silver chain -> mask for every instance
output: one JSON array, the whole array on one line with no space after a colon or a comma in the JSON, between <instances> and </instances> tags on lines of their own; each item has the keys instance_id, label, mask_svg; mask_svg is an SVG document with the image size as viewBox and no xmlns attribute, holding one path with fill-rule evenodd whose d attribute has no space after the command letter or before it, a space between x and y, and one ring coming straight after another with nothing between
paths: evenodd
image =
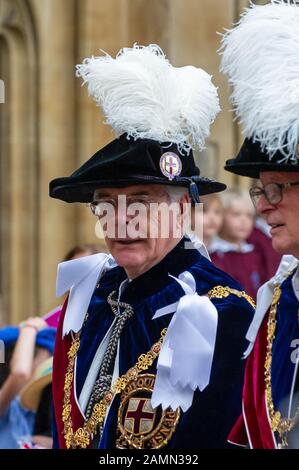
<instances>
[{"instance_id":1,"label":"silver chain","mask_svg":"<svg viewBox=\"0 0 299 470\"><path fill-rule=\"evenodd\" d=\"M112 382L111 367L116 353L118 341L125 325L126 321L133 315L134 311L131 305L123 302L119 302L113 298L116 294L116 291L112 291L108 296L107 300L116 318L116 322L114 326L105 352L99 372L98 377L94 384L87 408L86 413L86 422L91 415L91 414L94 403L99 402L103 397L105 393L109 391ZM125 309L121 313L121 309Z\"/></svg>"}]
</instances>

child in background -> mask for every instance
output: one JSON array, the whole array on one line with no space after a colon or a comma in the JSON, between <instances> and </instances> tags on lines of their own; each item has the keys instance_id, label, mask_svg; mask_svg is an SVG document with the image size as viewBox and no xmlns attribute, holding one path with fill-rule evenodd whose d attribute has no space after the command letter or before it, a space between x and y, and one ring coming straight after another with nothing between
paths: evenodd
<instances>
[{"instance_id":1,"label":"child in background","mask_svg":"<svg viewBox=\"0 0 299 470\"><path fill-rule=\"evenodd\" d=\"M247 241L252 232L254 225L255 211L250 198L247 192L241 189L230 189L220 195L224 210L223 224L220 233L220 237L216 237L210 245L209 250L212 261L215 265L229 274L240 283L246 292L254 298L259 287L267 280L264 266L260 255L253 245L248 243Z\"/></svg>"},{"instance_id":2,"label":"child in background","mask_svg":"<svg viewBox=\"0 0 299 470\"><path fill-rule=\"evenodd\" d=\"M203 241L208 251L216 236L217 237L222 226L223 220L223 208L220 197L216 194L209 195L203 196L199 199L203 204Z\"/></svg>"}]
</instances>

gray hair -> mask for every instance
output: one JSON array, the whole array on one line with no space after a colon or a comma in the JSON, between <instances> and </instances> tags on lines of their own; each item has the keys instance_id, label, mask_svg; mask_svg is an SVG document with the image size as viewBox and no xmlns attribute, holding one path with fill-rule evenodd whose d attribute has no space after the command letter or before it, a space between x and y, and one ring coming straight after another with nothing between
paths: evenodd
<instances>
[{"instance_id":1,"label":"gray hair","mask_svg":"<svg viewBox=\"0 0 299 470\"><path fill-rule=\"evenodd\" d=\"M188 194L188 189L185 187L177 186L173 186L165 185L164 187L166 192L168 195L171 203L173 202L177 202L181 199L183 195Z\"/></svg>"}]
</instances>

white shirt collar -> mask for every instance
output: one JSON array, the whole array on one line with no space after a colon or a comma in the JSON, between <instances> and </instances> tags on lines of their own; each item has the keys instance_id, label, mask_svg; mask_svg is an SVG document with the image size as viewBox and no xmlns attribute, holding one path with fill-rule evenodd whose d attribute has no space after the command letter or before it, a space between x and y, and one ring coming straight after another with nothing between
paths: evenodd
<instances>
[{"instance_id":1,"label":"white shirt collar","mask_svg":"<svg viewBox=\"0 0 299 470\"><path fill-rule=\"evenodd\" d=\"M218 251L222 253L233 252L248 253L253 251L254 247L253 245L246 242L241 242L240 246L238 247L237 245L230 242L219 237L215 237L211 243L209 249L209 253L214 253Z\"/></svg>"},{"instance_id":2,"label":"white shirt collar","mask_svg":"<svg viewBox=\"0 0 299 470\"><path fill-rule=\"evenodd\" d=\"M96 254L60 263L58 266L56 286L56 295L60 296L69 291L69 297L64 320L62 336L66 336L71 330L76 333L81 329L90 301L96 285L99 280L107 270L109 270L118 265L112 256L104 253ZM197 249L204 256L209 257L204 244L196 239L192 239L190 243L192 248ZM131 280L127 279L120 285L119 297L122 291Z\"/></svg>"},{"instance_id":3,"label":"white shirt collar","mask_svg":"<svg viewBox=\"0 0 299 470\"><path fill-rule=\"evenodd\" d=\"M56 287L56 295L60 296L69 291L69 296L63 326L62 336L66 336L71 330L76 333L81 329L90 301L96 285L99 279L107 270L111 269L117 265L113 257L104 253L92 255L60 263L58 267Z\"/></svg>"},{"instance_id":4,"label":"white shirt collar","mask_svg":"<svg viewBox=\"0 0 299 470\"><path fill-rule=\"evenodd\" d=\"M292 284L294 293L298 301L299 301L299 264L296 271L292 279Z\"/></svg>"}]
</instances>

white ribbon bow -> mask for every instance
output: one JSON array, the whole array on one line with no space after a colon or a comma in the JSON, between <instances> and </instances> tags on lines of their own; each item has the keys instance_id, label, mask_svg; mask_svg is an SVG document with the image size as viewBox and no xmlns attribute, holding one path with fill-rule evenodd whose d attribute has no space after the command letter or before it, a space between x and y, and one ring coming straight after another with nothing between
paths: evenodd
<instances>
[{"instance_id":1,"label":"white ribbon bow","mask_svg":"<svg viewBox=\"0 0 299 470\"><path fill-rule=\"evenodd\" d=\"M174 410L180 406L184 412L192 405L194 391L197 387L202 391L209 383L215 346L218 318L217 310L210 300L204 296L199 296L196 292L196 281L190 272L186 271L179 275L179 279L169 275L179 283L185 293L179 301L156 311L153 319L175 312L168 327L158 360L156 380L151 401L153 408L161 405L163 409L170 407Z\"/></svg>"},{"instance_id":2,"label":"white ribbon bow","mask_svg":"<svg viewBox=\"0 0 299 470\"><path fill-rule=\"evenodd\" d=\"M265 315L269 308L272 302L273 298L274 290L276 286L281 284L287 277L292 270L298 265L298 259L290 255L284 255L281 261L277 271L275 275L268 281L260 287L257 293L256 311L252 321L246 334L246 338L250 343L243 355L243 358L246 359L252 350L260 327Z\"/></svg>"},{"instance_id":3,"label":"white ribbon bow","mask_svg":"<svg viewBox=\"0 0 299 470\"><path fill-rule=\"evenodd\" d=\"M70 291L67 307L64 320L62 336L67 335L70 331L77 332L81 329L89 304L97 282L106 270L111 269L117 265L113 257L107 254L101 253L92 255L60 263L58 266L56 286L56 293L57 297L62 296L65 292Z\"/></svg>"}]
</instances>

